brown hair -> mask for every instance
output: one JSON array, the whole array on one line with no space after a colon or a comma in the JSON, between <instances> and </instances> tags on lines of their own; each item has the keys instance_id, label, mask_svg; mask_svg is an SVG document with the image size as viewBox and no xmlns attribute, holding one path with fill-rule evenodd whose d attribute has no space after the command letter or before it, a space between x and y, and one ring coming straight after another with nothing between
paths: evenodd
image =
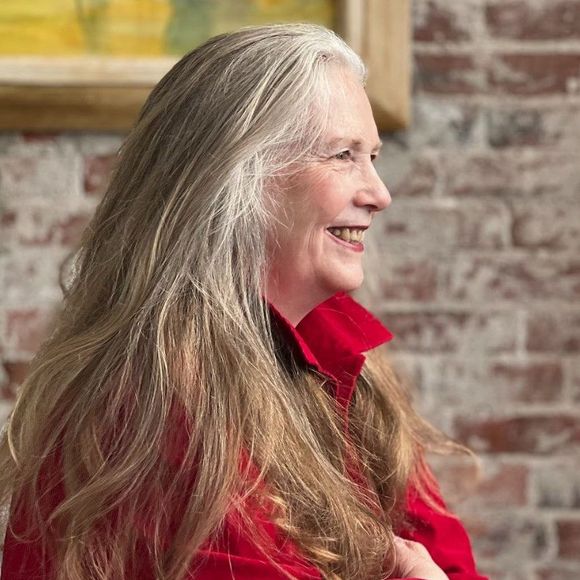
<instances>
[{"instance_id":1,"label":"brown hair","mask_svg":"<svg viewBox=\"0 0 580 580\"><path fill-rule=\"evenodd\" d=\"M370 352L351 409L349 434L345 432L333 400L321 386L324 380L289 356L282 361L275 346L279 338L261 294L267 263L265 244L269 214L265 200L265 179L304 156L323 130L327 79L330 66L348 67L364 82L364 66L348 46L326 28L310 25L282 25L250 28L213 38L183 58L154 89L122 149L111 183L83 237L54 331L35 357L0 447L0 492L5 501L13 494L15 506L27 506L31 525L56 555L58 580L126 578L138 546L133 527L147 528L151 540L146 545L157 579L182 578L198 548L218 529L226 514L235 507L253 530L242 499L250 496L273 507L273 518L327 578L366 579L383 577L383 563L394 564L393 533L410 478L421 488L421 454L425 447L453 448L452 444L416 415L384 356ZM369 488L357 486L347 475L347 465L356 457ZM243 453L259 468L257 474L239 468ZM45 497L52 490L61 499L47 511ZM275 555L256 531L256 540L274 562Z\"/></svg>"}]
</instances>

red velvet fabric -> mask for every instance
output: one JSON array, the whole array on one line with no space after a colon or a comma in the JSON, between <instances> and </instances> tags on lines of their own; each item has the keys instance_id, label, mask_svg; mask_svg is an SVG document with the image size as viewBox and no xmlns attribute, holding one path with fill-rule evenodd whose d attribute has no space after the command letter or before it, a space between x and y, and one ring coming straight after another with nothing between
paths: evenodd
<instances>
[{"instance_id":1,"label":"red velvet fabric","mask_svg":"<svg viewBox=\"0 0 580 580\"><path fill-rule=\"evenodd\" d=\"M392 339L392 334L372 315L348 295L339 293L312 310L295 328L275 308L271 307L273 319L284 334L288 345L302 361L328 377L335 394L348 420L348 405L356 386L356 380L365 361L364 352ZM206 543L195 559L188 578L204 580L272 580L285 578L263 555L252 542L236 513L232 513L226 520L219 534ZM451 580L487 580L476 571L470 543L464 527L457 518L434 511L410 489L407 504L408 519L413 523L412 529L398 531L402 537L422 543ZM49 555L42 555L38 544L18 542L9 527L5 541L1 580L53 580L54 574ZM280 551L276 561L300 580L321 579L320 573L300 555L293 543L283 536L263 510L255 509L255 521L275 542ZM154 580L145 556L126 577L141 580ZM12 510L10 524L16 532L20 528L23 514ZM438 489L431 492L444 505Z\"/></svg>"}]
</instances>

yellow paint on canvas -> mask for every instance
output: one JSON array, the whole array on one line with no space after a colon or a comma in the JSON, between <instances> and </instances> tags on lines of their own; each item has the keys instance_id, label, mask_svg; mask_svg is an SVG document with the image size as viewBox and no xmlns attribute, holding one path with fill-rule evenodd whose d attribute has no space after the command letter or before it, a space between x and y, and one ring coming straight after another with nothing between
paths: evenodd
<instances>
[{"instance_id":1,"label":"yellow paint on canvas","mask_svg":"<svg viewBox=\"0 0 580 580\"><path fill-rule=\"evenodd\" d=\"M334 6L335 2L331 0L312 0L308 1L300 0L252 0L253 7L251 19L255 23L282 22L303 21L314 22L325 25L329 27L333 27Z\"/></svg>"},{"instance_id":2,"label":"yellow paint on canvas","mask_svg":"<svg viewBox=\"0 0 580 580\"><path fill-rule=\"evenodd\" d=\"M230 31L246 25L301 21L313 22L332 27L334 23L335 0L187 0L173 0L176 10L170 22L166 38L168 47L177 53L181 53L212 35Z\"/></svg>"},{"instance_id":3,"label":"yellow paint on canvas","mask_svg":"<svg viewBox=\"0 0 580 580\"><path fill-rule=\"evenodd\" d=\"M307 2L303 0L252 0L236 3L232 0L221 0L215 2L215 15L212 33L216 34L234 29L240 26L254 24L265 24L277 22L288 22L301 21L314 22L332 27L333 23L334 5L333 0L311 0Z\"/></svg>"},{"instance_id":4,"label":"yellow paint on canvas","mask_svg":"<svg viewBox=\"0 0 580 580\"><path fill-rule=\"evenodd\" d=\"M78 53L83 51L83 39L80 29L70 24L74 21L74 0L1 0L0 5L0 54L42 54L47 55L68 53Z\"/></svg>"},{"instance_id":5,"label":"yellow paint on canvas","mask_svg":"<svg viewBox=\"0 0 580 580\"><path fill-rule=\"evenodd\" d=\"M153 56L171 53L182 53L213 34L234 29L244 25L301 20L315 22L332 26L333 0L200 0L0 0L0 55L14 55L73 56L87 54L96 54L120 56Z\"/></svg>"},{"instance_id":6,"label":"yellow paint on canvas","mask_svg":"<svg viewBox=\"0 0 580 580\"><path fill-rule=\"evenodd\" d=\"M169 0L0 0L0 54L11 55L19 54L38 55L65 55L69 56L85 54L126 55L159 55L165 53L164 32L171 13L171 6Z\"/></svg>"},{"instance_id":7,"label":"yellow paint on canvas","mask_svg":"<svg viewBox=\"0 0 580 580\"><path fill-rule=\"evenodd\" d=\"M105 43L101 52L114 55L161 55L166 54L164 36L165 30L172 11L170 3L166 0L111 0L107 16L108 28L104 39Z\"/></svg>"}]
</instances>

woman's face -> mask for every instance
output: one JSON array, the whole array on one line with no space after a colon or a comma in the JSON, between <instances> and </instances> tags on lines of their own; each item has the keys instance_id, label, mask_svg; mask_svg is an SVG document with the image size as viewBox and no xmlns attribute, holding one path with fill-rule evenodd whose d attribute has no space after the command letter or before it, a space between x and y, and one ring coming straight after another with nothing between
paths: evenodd
<instances>
[{"instance_id":1,"label":"woman's face","mask_svg":"<svg viewBox=\"0 0 580 580\"><path fill-rule=\"evenodd\" d=\"M355 290L363 281L362 259L364 247L361 237L363 231L369 227L375 213L387 207L391 201L390 194L372 164L380 148L380 141L368 99L360 82L349 72L337 68L331 79L328 129L318 150L293 175L278 177L278 184L281 188L280 205L277 211L271 254L272 258L266 296L295 325L312 308L337 292Z\"/></svg>"}]
</instances>

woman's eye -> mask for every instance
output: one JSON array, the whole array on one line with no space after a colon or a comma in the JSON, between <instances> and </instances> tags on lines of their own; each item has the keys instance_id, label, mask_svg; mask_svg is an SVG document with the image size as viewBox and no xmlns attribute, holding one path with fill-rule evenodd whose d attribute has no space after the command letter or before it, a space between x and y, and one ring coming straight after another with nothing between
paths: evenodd
<instances>
[{"instance_id":1,"label":"woman's eye","mask_svg":"<svg viewBox=\"0 0 580 580\"><path fill-rule=\"evenodd\" d=\"M338 159L341 160L349 160L352 156L351 151L349 150L344 150L346 151L342 151L334 156Z\"/></svg>"}]
</instances>

